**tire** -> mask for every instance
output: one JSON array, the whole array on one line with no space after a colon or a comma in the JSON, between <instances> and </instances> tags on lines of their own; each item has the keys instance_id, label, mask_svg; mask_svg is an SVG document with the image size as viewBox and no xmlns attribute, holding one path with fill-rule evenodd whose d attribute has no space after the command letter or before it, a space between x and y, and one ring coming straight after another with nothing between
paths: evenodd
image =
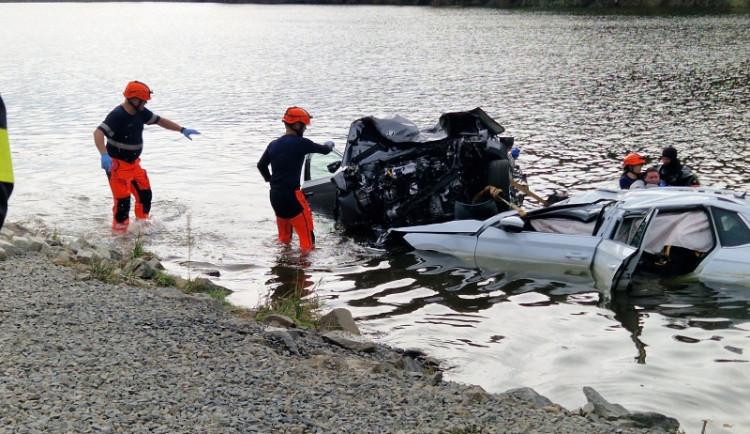
<instances>
[{"instance_id":1,"label":"tire","mask_svg":"<svg viewBox=\"0 0 750 434\"><path fill-rule=\"evenodd\" d=\"M510 203L511 173L510 162L507 160L491 160L488 166L487 180L488 184L493 186L502 190L501 198ZM497 204L498 210L501 212L509 210L510 206L504 202L498 201Z\"/></svg>"}]
</instances>

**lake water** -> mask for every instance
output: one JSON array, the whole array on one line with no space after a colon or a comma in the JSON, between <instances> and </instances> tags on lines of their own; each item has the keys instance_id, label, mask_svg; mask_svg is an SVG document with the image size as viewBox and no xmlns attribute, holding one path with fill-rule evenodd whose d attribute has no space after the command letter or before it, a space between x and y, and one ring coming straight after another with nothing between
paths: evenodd
<instances>
[{"instance_id":1,"label":"lake water","mask_svg":"<svg viewBox=\"0 0 750 434\"><path fill-rule=\"evenodd\" d=\"M193 278L210 269L222 273L212 280L235 291L231 302L252 308L275 291L301 286L315 292L331 308L350 308L363 332L376 341L403 348L417 348L447 362L447 379L480 385L492 393L526 385L570 409L586 403L581 388L588 385L632 411L656 411L678 418L687 433L699 433L706 418L709 433L737 433L750 431L747 391L750 386L750 289L695 284L670 288L654 282L649 294L612 299L585 284L527 278L520 269L487 276L443 258L383 254L340 235L330 219L316 217L318 248L304 260L275 243L276 228L265 185L255 166L267 143L283 132L280 119L287 106L300 105L315 116L307 136L317 141L334 140L343 149L350 123L361 116L402 114L424 128L434 125L441 113L481 107L514 135L531 188L540 194L615 186L624 154L639 151L655 163L663 146L674 145L707 186L744 190L750 188L750 112L750 19L746 16L639 17L591 16L472 9L350 6L278 6L159 3L0 4L0 91L6 103L16 179L8 219L66 237L83 236L109 241L111 197L92 139L93 130L117 103L128 80L145 81L154 91L150 110L203 133L192 141L157 127L146 128L143 162L154 186L153 229L144 239L146 248L160 256L170 272ZM127 246L133 239L117 239L110 242Z\"/></svg>"}]
</instances>

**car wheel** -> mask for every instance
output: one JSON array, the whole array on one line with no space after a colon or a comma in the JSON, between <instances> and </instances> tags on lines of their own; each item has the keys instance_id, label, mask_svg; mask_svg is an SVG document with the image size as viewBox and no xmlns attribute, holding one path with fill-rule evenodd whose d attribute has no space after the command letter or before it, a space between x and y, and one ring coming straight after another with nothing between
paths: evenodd
<instances>
[{"instance_id":1,"label":"car wheel","mask_svg":"<svg viewBox=\"0 0 750 434\"><path fill-rule=\"evenodd\" d=\"M487 179L488 185L491 185L502 190L501 197L510 204L511 173L510 162L507 160L494 160L489 162ZM501 212L509 210L510 206L506 203L498 200L497 204L498 210Z\"/></svg>"}]
</instances>

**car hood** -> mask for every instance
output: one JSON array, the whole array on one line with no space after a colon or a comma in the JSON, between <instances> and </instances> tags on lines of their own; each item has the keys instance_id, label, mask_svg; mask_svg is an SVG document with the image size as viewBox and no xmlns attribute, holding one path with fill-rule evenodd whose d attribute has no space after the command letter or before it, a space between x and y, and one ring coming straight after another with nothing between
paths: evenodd
<instances>
[{"instance_id":1,"label":"car hood","mask_svg":"<svg viewBox=\"0 0 750 434\"><path fill-rule=\"evenodd\" d=\"M420 130L413 122L399 115L383 118L371 116L360 118L351 124L346 147L342 160L342 166L346 166L360 163L369 155L388 146L403 149L416 147L427 146L434 142L440 142L449 137L453 137L463 134L475 134L480 131L486 131L486 136L494 136L500 134L506 130L479 107L469 111L446 113L442 114L437 124L432 128Z\"/></svg>"},{"instance_id":2,"label":"car hood","mask_svg":"<svg viewBox=\"0 0 750 434\"><path fill-rule=\"evenodd\" d=\"M392 228L391 232L414 233L425 233L448 234L474 234L480 230L484 225L486 221L476 220L456 220L443 223L420 225L406 227Z\"/></svg>"}]
</instances>

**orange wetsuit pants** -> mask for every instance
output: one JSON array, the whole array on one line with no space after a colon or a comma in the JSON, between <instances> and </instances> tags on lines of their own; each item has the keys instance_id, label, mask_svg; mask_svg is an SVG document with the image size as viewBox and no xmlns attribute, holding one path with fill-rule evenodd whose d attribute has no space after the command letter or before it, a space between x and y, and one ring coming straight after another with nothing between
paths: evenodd
<instances>
[{"instance_id":1,"label":"orange wetsuit pants","mask_svg":"<svg viewBox=\"0 0 750 434\"><path fill-rule=\"evenodd\" d=\"M312 214L304 195L301 190L296 190L295 194L297 201L302 208L302 212L291 218L284 218L277 216L276 218L279 236L279 240L284 243L290 243L292 238L292 230L297 233L300 241L300 248L310 250L314 248L315 240Z\"/></svg>"}]
</instances>

